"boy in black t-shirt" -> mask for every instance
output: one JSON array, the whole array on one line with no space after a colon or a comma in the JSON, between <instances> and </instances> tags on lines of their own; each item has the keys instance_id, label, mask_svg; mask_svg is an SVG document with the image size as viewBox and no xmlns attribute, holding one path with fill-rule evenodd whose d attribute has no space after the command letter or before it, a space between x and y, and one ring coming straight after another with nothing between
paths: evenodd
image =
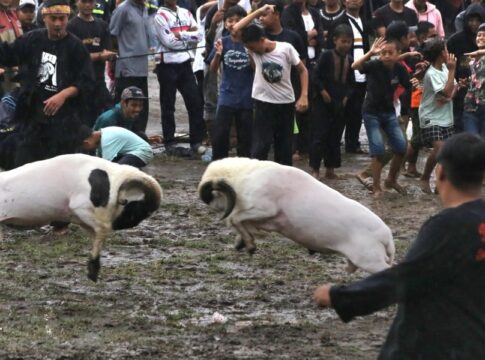
<instances>
[{"instance_id":1,"label":"boy in black t-shirt","mask_svg":"<svg viewBox=\"0 0 485 360\"><path fill-rule=\"evenodd\" d=\"M83 116L88 126L92 126L99 115L106 110L112 107L112 100L106 86L105 79L105 69L106 61L114 59L116 55L114 52L110 51L111 47L111 43L108 28L108 24L104 21L93 16L93 12L96 2L95 0L77 0L76 3L79 11L78 15L70 20L68 24L68 31L77 36L83 43L86 47L90 55L93 65L96 80L93 97L93 105L86 109L86 114Z\"/></svg>"},{"instance_id":2,"label":"boy in black t-shirt","mask_svg":"<svg viewBox=\"0 0 485 360\"><path fill-rule=\"evenodd\" d=\"M372 160L373 193L375 197L379 197L382 192L380 181L383 164L383 156L385 152L384 140L381 132L385 133L389 139L389 143L394 154L388 176L384 184L386 188L392 188L399 192L404 192L403 188L397 183L397 178L406 150L407 144L398 122L394 105L396 88L400 85L407 90L411 89L411 85L409 75L403 66L398 63L400 50L398 42L394 41L387 42L382 38L378 38L374 43L370 51L352 64L352 68L361 72L367 74L367 91L362 111L365 126L369 142L369 150ZM370 60L372 56L379 54L379 60Z\"/></svg>"}]
</instances>

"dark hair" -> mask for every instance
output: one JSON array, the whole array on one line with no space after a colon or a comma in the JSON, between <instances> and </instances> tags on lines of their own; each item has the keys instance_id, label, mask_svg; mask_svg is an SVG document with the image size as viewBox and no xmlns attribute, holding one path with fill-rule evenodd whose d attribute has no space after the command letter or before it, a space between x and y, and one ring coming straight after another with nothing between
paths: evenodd
<instances>
[{"instance_id":1,"label":"dark hair","mask_svg":"<svg viewBox=\"0 0 485 360\"><path fill-rule=\"evenodd\" d=\"M265 37L264 32L262 27L256 24L251 24L242 30L241 39L243 43L256 42Z\"/></svg>"},{"instance_id":2,"label":"dark hair","mask_svg":"<svg viewBox=\"0 0 485 360\"><path fill-rule=\"evenodd\" d=\"M429 32L430 29L435 28L435 26L434 24L427 21L419 21L417 25L416 36L425 35Z\"/></svg>"},{"instance_id":3,"label":"dark hair","mask_svg":"<svg viewBox=\"0 0 485 360\"><path fill-rule=\"evenodd\" d=\"M425 59L432 63L436 61L441 54L445 49L446 45L445 41L439 38L434 38L425 41L423 51L423 55Z\"/></svg>"},{"instance_id":4,"label":"dark hair","mask_svg":"<svg viewBox=\"0 0 485 360\"><path fill-rule=\"evenodd\" d=\"M348 37L353 38L353 32L351 27L347 24L340 24L334 29L333 34L332 34L334 38L344 37Z\"/></svg>"},{"instance_id":5,"label":"dark hair","mask_svg":"<svg viewBox=\"0 0 485 360\"><path fill-rule=\"evenodd\" d=\"M280 15L281 15L284 9L285 4L284 3L282 0L262 0L259 7L261 7L265 5L274 5L274 10Z\"/></svg>"},{"instance_id":6,"label":"dark hair","mask_svg":"<svg viewBox=\"0 0 485 360\"><path fill-rule=\"evenodd\" d=\"M78 133L78 141L81 143L85 140L91 136L94 131L92 128L86 125L83 125L79 128Z\"/></svg>"},{"instance_id":7,"label":"dark hair","mask_svg":"<svg viewBox=\"0 0 485 360\"><path fill-rule=\"evenodd\" d=\"M397 52L400 52L402 48L401 43L399 40L400 39L390 38L386 38L387 45L388 44L394 44L395 48L396 48Z\"/></svg>"},{"instance_id":8,"label":"dark hair","mask_svg":"<svg viewBox=\"0 0 485 360\"><path fill-rule=\"evenodd\" d=\"M485 165L485 142L477 135L466 133L461 133L451 137L444 143L437 156L437 161L442 165L445 175L452 185L458 189L464 191L480 187L484 177Z\"/></svg>"},{"instance_id":9,"label":"dark hair","mask_svg":"<svg viewBox=\"0 0 485 360\"><path fill-rule=\"evenodd\" d=\"M226 12L225 10L223 19L224 21L232 17L237 16L241 18L245 18L243 17L247 16L247 11L246 13L245 9L238 5L237 5L230 7Z\"/></svg>"},{"instance_id":10,"label":"dark hair","mask_svg":"<svg viewBox=\"0 0 485 360\"><path fill-rule=\"evenodd\" d=\"M409 29L405 21L393 21L387 26L386 31L386 37L388 41L391 40L396 40L400 41L402 37L406 37L408 35Z\"/></svg>"}]
</instances>

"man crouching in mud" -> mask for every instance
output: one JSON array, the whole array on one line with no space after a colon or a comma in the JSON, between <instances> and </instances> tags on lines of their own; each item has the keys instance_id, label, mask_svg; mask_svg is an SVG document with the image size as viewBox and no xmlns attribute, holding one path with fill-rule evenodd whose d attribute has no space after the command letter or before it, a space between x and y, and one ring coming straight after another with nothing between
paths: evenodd
<instances>
[{"instance_id":1,"label":"man crouching in mud","mask_svg":"<svg viewBox=\"0 0 485 360\"><path fill-rule=\"evenodd\" d=\"M80 40L66 31L70 8L67 0L47 0L41 12L47 28L32 31L18 38L12 44L0 43L0 66L20 66L19 74L21 87L13 121L16 128L16 149L13 161L13 168L35 161L50 158L58 155L76 152L80 143L76 137L81 124L78 114L83 104L83 100L89 98L89 90L95 80L88 52Z\"/></svg>"},{"instance_id":2,"label":"man crouching in mud","mask_svg":"<svg viewBox=\"0 0 485 360\"><path fill-rule=\"evenodd\" d=\"M476 136L468 134L458 134L446 141L439 153L436 180L440 197L445 209L428 220L422 227L417 238L400 264L362 280L346 286L323 285L315 291L314 298L318 306L332 306L343 321L348 322L356 316L369 314L398 302L397 314L378 359L485 359L485 201L480 199L481 185L484 177L485 163L485 142Z\"/></svg>"}]
</instances>

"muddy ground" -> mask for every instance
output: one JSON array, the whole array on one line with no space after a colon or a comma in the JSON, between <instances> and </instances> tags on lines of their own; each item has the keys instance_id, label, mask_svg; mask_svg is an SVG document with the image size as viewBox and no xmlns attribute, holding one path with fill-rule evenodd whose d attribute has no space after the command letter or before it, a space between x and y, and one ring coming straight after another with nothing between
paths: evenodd
<instances>
[{"instance_id":1,"label":"muddy ground","mask_svg":"<svg viewBox=\"0 0 485 360\"><path fill-rule=\"evenodd\" d=\"M349 282L366 276L361 270L350 276L344 270L346 260L336 255L309 255L306 250L292 242L275 235L257 241L258 251L252 256L234 251L234 236L198 198L195 188L206 165L199 160L184 160L158 155L156 159L147 169L162 185L165 197L160 210L137 228L114 234L105 246L99 283L93 283L86 278L86 263L91 244L82 231L73 225L68 235L57 237L50 234L46 228L26 231L7 230L5 242L0 243L0 359L358 359L375 359L394 314L394 307L344 325L332 310L320 310L312 302L312 293L318 284L328 282L336 283ZM416 180L402 179L409 192L406 196L388 192L380 201L373 201L367 191L351 175L368 163L366 155L346 155L341 173L349 174L346 179L325 183L374 210L392 228L397 248L397 262L403 256L424 220L440 208L437 197L419 192ZM159 132L156 96L152 91L150 132ZM215 311L228 319L224 324L212 322ZM179 109L177 116L185 127L185 112ZM295 165L307 170L307 163L304 159Z\"/></svg>"}]
</instances>

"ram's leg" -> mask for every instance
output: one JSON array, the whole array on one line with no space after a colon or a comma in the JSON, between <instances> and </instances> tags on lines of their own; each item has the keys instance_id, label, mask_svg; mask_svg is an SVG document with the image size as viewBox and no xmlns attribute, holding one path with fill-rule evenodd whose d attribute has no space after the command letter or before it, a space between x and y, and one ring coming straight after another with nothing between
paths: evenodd
<instances>
[{"instance_id":1,"label":"ram's leg","mask_svg":"<svg viewBox=\"0 0 485 360\"><path fill-rule=\"evenodd\" d=\"M104 242L110 232L104 229L94 232L93 237L93 246L90 257L88 261L88 278L95 282L97 281L100 268L100 255Z\"/></svg>"},{"instance_id":2,"label":"ram's leg","mask_svg":"<svg viewBox=\"0 0 485 360\"><path fill-rule=\"evenodd\" d=\"M3 226L0 222L0 242L3 242L4 237L3 236Z\"/></svg>"},{"instance_id":3,"label":"ram's leg","mask_svg":"<svg viewBox=\"0 0 485 360\"><path fill-rule=\"evenodd\" d=\"M233 221L232 222L233 227L237 230L241 238L238 242L237 241L236 247L242 249L243 245L245 247L248 253L252 254L255 252L256 248L254 242L254 238L253 236L246 228L241 222L237 222Z\"/></svg>"},{"instance_id":4,"label":"ram's leg","mask_svg":"<svg viewBox=\"0 0 485 360\"><path fill-rule=\"evenodd\" d=\"M243 250L241 249L245 248L245 243L243 239L241 234L239 233L238 232L236 239L235 249L238 251Z\"/></svg>"},{"instance_id":5,"label":"ram's leg","mask_svg":"<svg viewBox=\"0 0 485 360\"><path fill-rule=\"evenodd\" d=\"M345 269L347 273L354 273L357 269L357 267L353 264L351 260L347 259L347 265Z\"/></svg>"}]
</instances>

